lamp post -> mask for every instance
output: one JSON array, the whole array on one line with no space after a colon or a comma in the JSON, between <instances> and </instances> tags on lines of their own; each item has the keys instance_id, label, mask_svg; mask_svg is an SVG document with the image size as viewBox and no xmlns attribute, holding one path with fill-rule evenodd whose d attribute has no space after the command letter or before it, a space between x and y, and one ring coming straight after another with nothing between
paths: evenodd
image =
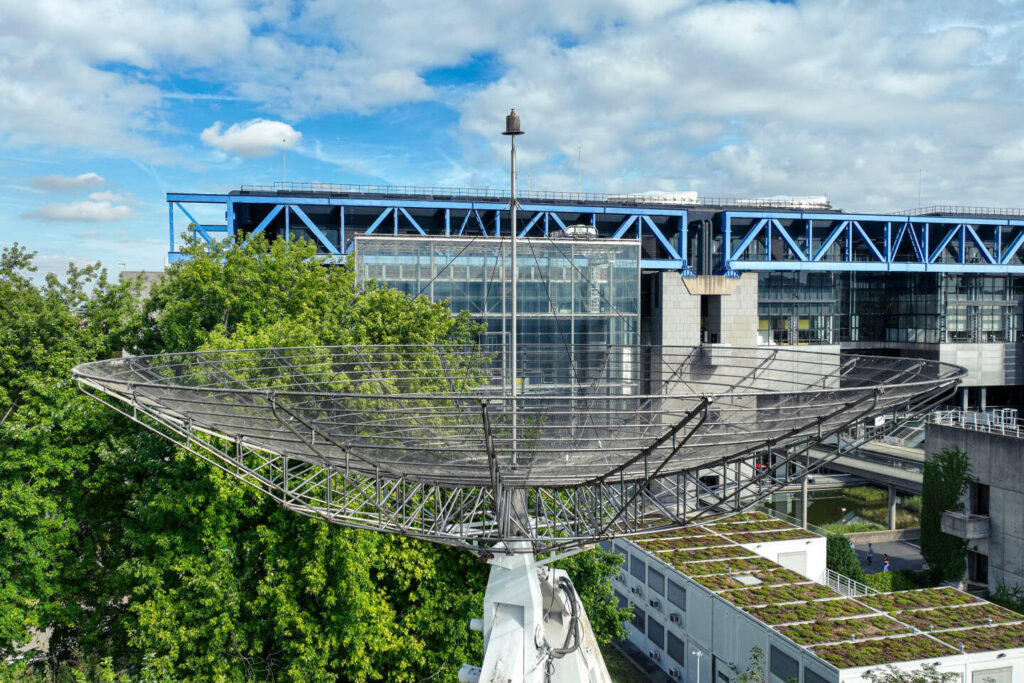
<instances>
[{"instance_id":1,"label":"lamp post","mask_svg":"<svg viewBox=\"0 0 1024 683\"><path fill-rule=\"evenodd\" d=\"M704 653L700 650L696 650L691 652L697 659L697 672L696 683L700 683L700 660Z\"/></svg>"},{"instance_id":2,"label":"lamp post","mask_svg":"<svg viewBox=\"0 0 1024 683\"><path fill-rule=\"evenodd\" d=\"M511 459L513 466L517 463L517 384L518 378L517 357L518 351L517 328L518 324L517 279L517 250L516 245L517 239L517 210L516 187L517 182L515 137L523 134L520 125L520 119L513 108L506 118L506 129L502 134L511 137L511 172L510 223L512 274L511 281L511 352L512 402L512 450Z\"/></svg>"}]
</instances>

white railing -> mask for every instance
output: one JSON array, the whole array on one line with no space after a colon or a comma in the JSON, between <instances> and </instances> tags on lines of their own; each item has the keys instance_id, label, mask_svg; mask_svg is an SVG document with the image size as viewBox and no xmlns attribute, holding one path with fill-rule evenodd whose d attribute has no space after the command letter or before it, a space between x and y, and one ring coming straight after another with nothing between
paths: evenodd
<instances>
[{"instance_id":1,"label":"white railing","mask_svg":"<svg viewBox=\"0 0 1024 683\"><path fill-rule=\"evenodd\" d=\"M826 569L825 577L826 579L825 584L840 594L849 597L855 597L876 594L881 592L873 588L830 569Z\"/></svg>"},{"instance_id":2,"label":"white railing","mask_svg":"<svg viewBox=\"0 0 1024 683\"><path fill-rule=\"evenodd\" d=\"M938 214L957 215L1009 216L1014 217L1024 216L1024 209L1004 207L987 207L956 205L934 205L932 206L895 211L894 215L925 216Z\"/></svg>"},{"instance_id":3,"label":"white railing","mask_svg":"<svg viewBox=\"0 0 1024 683\"><path fill-rule=\"evenodd\" d=\"M928 421L931 423L1020 438L1024 438L1024 420L1018 418L1016 409L1003 409L990 412L985 412L954 410L935 411L929 415Z\"/></svg>"},{"instance_id":4,"label":"white railing","mask_svg":"<svg viewBox=\"0 0 1024 683\"><path fill-rule=\"evenodd\" d=\"M700 197L687 193L658 195L652 194L615 194L584 192L536 191L519 189L516 196L521 200L540 200L585 203L608 203L622 205L737 206L757 208L811 209L830 210L831 206L825 198L753 199L718 197ZM242 192L285 192L341 194L364 194L477 199L508 200L510 192L505 188L475 188L402 185L383 185L294 182L276 182L271 185L241 185Z\"/></svg>"}]
</instances>

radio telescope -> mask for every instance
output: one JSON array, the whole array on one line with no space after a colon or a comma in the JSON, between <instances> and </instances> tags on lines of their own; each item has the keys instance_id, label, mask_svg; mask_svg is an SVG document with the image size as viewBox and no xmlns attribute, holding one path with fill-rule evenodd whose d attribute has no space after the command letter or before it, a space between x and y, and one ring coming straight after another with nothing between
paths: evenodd
<instances>
[{"instance_id":1,"label":"radio telescope","mask_svg":"<svg viewBox=\"0 0 1024 683\"><path fill-rule=\"evenodd\" d=\"M536 555L555 557L604 539L681 526L707 515L740 510L803 475L807 449L861 420L923 410L950 394L965 373L961 368L933 361L814 352L804 348L523 346L514 354L484 346L361 346L207 351L121 358L79 365L73 373L83 391L275 499L283 507L336 524L396 533L473 550L493 564L484 608L485 659L483 669L465 669L463 680L604 681L607 676L578 599L563 572L536 566Z\"/></svg>"},{"instance_id":2,"label":"radio telescope","mask_svg":"<svg viewBox=\"0 0 1024 683\"><path fill-rule=\"evenodd\" d=\"M554 683L611 683L578 594L564 571L537 564L538 554L553 559L600 540L681 526L709 514L740 510L807 471L792 467L810 447L858 421L893 411L894 418L936 403L956 387L965 371L945 363L774 348L523 345L518 344L516 138L524 132L513 108L503 134L510 138L511 321L509 346L357 346L213 351L132 357L79 365L72 372L84 392L267 494L288 509L337 524L396 533L473 550L489 560L491 571L484 599L484 618L470 624L484 635L483 667L463 666L459 681Z\"/></svg>"}]
</instances>

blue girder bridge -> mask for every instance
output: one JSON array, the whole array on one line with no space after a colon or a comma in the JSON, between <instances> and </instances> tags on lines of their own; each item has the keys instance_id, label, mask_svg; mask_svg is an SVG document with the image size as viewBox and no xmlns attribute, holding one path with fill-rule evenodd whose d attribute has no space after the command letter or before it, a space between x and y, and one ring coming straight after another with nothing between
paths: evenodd
<instances>
[{"instance_id":1,"label":"blue girder bridge","mask_svg":"<svg viewBox=\"0 0 1024 683\"><path fill-rule=\"evenodd\" d=\"M855 214L828 211L808 212L777 202L769 206L729 205L740 200L706 200L683 203L667 198L566 193L528 192L520 200L519 236L557 236L573 225L588 225L601 238L640 240L643 269L677 271L685 277L703 273L735 276L744 271L789 270L944 272L1005 274L1024 273L1024 216ZM325 258L344 257L353 251L355 236L380 234L410 236L508 236L508 197L499 190L303 184L279 184L272 187L243 188L229 194L168 193L170 263L180 259L175 237L185 230L208 242L220 234L265 234L272 239L302 237L313 241ZM201 204L223 207L224 223L196 219L212 212Z\"/></svg>"},{"instance_id":2,"label":"blue girder bridge","mask_svg":"<svg viewBox=\"0 0 1024 683\"><path fill-rule=\"evenodd\" d=\"M722 237L719 272L730 274L740 271L789 270L830 271L1001 273L1023 273L1024 219L955 215L894 215L725 210L719 215Z\"/></svg>"}]
</instances>

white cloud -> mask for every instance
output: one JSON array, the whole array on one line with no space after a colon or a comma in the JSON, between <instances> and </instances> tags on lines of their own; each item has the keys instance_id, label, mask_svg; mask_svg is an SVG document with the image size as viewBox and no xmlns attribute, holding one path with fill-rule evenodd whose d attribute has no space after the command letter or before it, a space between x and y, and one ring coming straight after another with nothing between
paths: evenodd
<instances>
[{"instance_id":1,"label":"white cloud","mask_svg":"<svg viewBox=\"0 0 1024 683\"><path fill-rule=\"evenodd\" d=\"M109 184L107 180L95 172L86 172L73 177L56 175L36 178L31 179L30 183L33 188L40 190L58 192L82 190L103 187Z\"/></svg>"},{"instance_id":2,"label":"white cloud","mask_svg":"<svg viewBox=\"0 0 1024 683\"><path fill-rule=\"evenodd\" d=\"M134 204L136 201L133 195L129 193L106 191L89 193L88 199L97 202L106 202L114 204L118 203L125 204Z\"/></svg>"},{"instance_id":3,"label":"white cloud","mask_svg":"<svg viewBox=\"0 0 1024 683\"><path fill-rule=\"evenodd\" d=\"M495 183L507 157L507 142L497 135L508 106L516 106L528 134L518 142L521 174L541 171L554 190L575 189L576 145L582 146L584 190L643 191L672 178L680 189L693 188L711 196L813 195L825 190L846 209L889 210L916 202L918 169L923 169L922 202L1018 204L1024 169L1010 161L1024 131L1017 105L1024 97L1024 44L1009 37L1024 26L1024 6L949 2L938 6L909 1L889 3L884 11L868 11L862 3L805 1L794 4L739 1L682 5L654 19L623 22L586 34L567 50L544 32L514 43L502 54L506 69L498 80L467 94L458 104L466 165L479 170L495 168L475 182Z\"/></svg>"},{"instance_id":4,"label":"white cloud","mask_svg":"<svg viewBox=\"0 0 1024 683\"><path fill-rule=\"evenodd\" d=\"M274 153L279 150L291 148L301 141L302 135L285 122L260 119L248 121L232 125L222 132L223 124L219 121L202 131L200 138L204 144L246 158L266 156Z\"/></svg>"},{"instance_id":5,"label":"white cloud","mask_svg":"<svg viewBox=\"0 0 1024 683\"><path fill-rule=\"evenodd\" d=\"M427 184L447 178L483 186L503 182L508 143L498 135L509 106L517 106L527 132L520 146L520 168L534 188L573 189L577 145L582 146L585 188L615 192L693 188L715 195L813 194L825 189L847 208L896 208L916 196L918 169L923 169L923 201L1017 204L1024 177L1021 160L1024 41L1024 4L1008 2L897 0L877 6L851 0L798 0L794 3L708 0L617 0L522 0L510 17L506 6L465 0L372 0L245 3L241 0L205 3L50 0L0 0L0 142L89 149L152 159L174 156L155 141L174 119L170 98L193 98L197 106L221 106L215 99L245 98L265 114L255 122L215 124L201 133L202 142L235 156L260 156L297 143L300 135L286 123L338 112L371 114L394 105L432 101L455 111L460 119L443 154L456 162L428 176L423 166L387 172L396 181ZM199 83L202 93L161 92L167 83ZM434 86L434 71L451 67L458 73L445 87ZM276 143L277 125L295 133L292 142Z\"/></svg>"},{"instance_id":6,"label":"white cloud","mask_svg":"<svg viewBox=\"0 0 1024 683\"><path fill-rule=\"evenodd\" d=\"M52 203L46 204L33 211L21 215L25 217L48 221L102 222L124 220L136 217L137 213L132 207L121 204L115 204L106 200L89 199L70 203Z\"/></svg>"}]
</instances>

